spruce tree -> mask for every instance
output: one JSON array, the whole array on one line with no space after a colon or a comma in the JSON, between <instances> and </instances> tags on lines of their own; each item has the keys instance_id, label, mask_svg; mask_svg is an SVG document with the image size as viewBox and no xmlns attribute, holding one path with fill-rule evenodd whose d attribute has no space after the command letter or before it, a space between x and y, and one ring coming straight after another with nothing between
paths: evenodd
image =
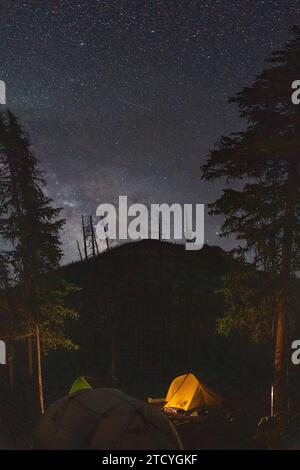
<instances>
[{"instance_id":1,"label":"spruce tree","mask_svg":"<svg viewBox=\"0 0 300 470\"><path fill-rule=\"evenodd\" d=\"M288 400L287 373L290 357L291 334L298 294L296 276L300 258L300 163L299 146L300 124L300 109L291 102L291 84L300 75L300 28L294 28L292 40L281 49L274 52L268 61L268 67L256 78L252 86L246 87L230 101L238 106L240 115L246 122L246 129L221 138L217 146L211 151L208 161L202 168L203 179L227 178L227 184L220 198L211 205L211 213L225 216L222 232L223 236L234 234L240 244L237 250L240 257L250 253L257 269L265 271L267 274L261 282L253 281L258 274L245 274L246 265L238 278L225 286L230 298L231 308L220 328L226 329L243 324L259 329L268 317L269 328L273 318L275 329L274 368L274 409L276 417L281 425L286 421ZM244 293L235 301L236 308L233 307L233 289ZM241 314L238 321L236 316L237 310Z\"/></svg>"},{"instance_id":2,"label":"spruce tree","mask_svg":"<svg viewBox=\"0 0 300 470\"><path fill-rule=\"evenodd\" d=\"M72 341L65 336L65 321L68 316L76 316L72 309L68 308L65 304L65 297L73 288L64 283L59 275L58 270L62 254L59 236L65 221L60 217L61 209L54 208L51 199L47 198L43 191L44 180L38 168L38 161L32 153L29 139L22 129L13 113L8 111L0 117L0 141L2 148L0 160L1 174L1 206L3 215L1 222L0 232L6 244L10 248L8 254L14 279L14 288L18 293L18 326L20 338L27 338L29 349L29 370L33 371L33 360L32 341L35 340L41 410L44 411L41 359L41 349L61 347L74 347Z\"/></svg>"}]
</instances>

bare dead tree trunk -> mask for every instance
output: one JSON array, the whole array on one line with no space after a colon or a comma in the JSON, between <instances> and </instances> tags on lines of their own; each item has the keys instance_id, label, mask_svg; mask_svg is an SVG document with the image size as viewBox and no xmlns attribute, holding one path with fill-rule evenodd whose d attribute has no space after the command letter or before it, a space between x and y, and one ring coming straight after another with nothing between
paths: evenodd
<instances>
[{"instance_id":1,"label":"bare dead tree trunk","mask_svg":"<svg viewBox=\"0 0 300 470\"><path fill-rule=\"evenodd\" d=\"M80 247L79 242L80 241L76 240L77 244L77 248L79 255L80 261L83 261L82 255Z\"/></svg>"},{"instance_id":2,"label":"bare dead tree trunk","mask_svg":"<svg viewBox=\"0 0 300 470\"><path fill-rule=\"evenodd\" d=\"M93 258L95 258L96 257L95 240L94 230L92 217L90 215L90 228L91 234L92 246L92 250Z\"/></svg>"},{"instance_id":3,"label":"bare dead tree trunk","mask_svg":"<svg viewBox=\"0 0 300 470\"><path fill-rule=\"evenodd\" d=\"M84 220L83 214L82 216L82 231L83 235L84 249L85 259L89 258L88 257L87 249L86 234Z\"/></svg>"},{"instance_id":4,"label":"bare dead tree trunk","mask_svg":"<svg viewBox=\"0 0 300 470\"><path fill-rule=\"evenodd\" d=\"M95 230L94 233L94 239L96 250L98 256L99 254L99 248L97 240L95 233Z\"/></svg>"},{"instance_id":5,"label":"bare dead tree trunk","mask_svg":"<svg viewBox=\"0 0 300 470\"><path fill-rule=\"evenodd\" d=\"M41 353L40 332L39 326L37 324L36 327L36 338L37 358L37 362L38 382L39 398L41 413L44 414L44 396L43 385L42 372Z\"/></svg>"},{"instance_id":6,"label":"bare dead tree trunk","mask_svg":"<svg viewBox=\"0 0 300 470\"><path fill-rule=\"evenodd\" d=\"M275 372L274 391L274 414L278 421L280 428L283 428L287 420L287 406L288 396L287 379L288 357L289 342L288 313L286 310L286 300L283 293L281 293L278 302L278 310L276 331L274 363Z\"/></svg>"},{"instance_id":7,"label":"bare dead tree trunk","mask_svg":"<svg viewBox=\"0 0 300 470\"><path fill-rule=\"evenodd\" d=\"M28 371L29 375L33 376L33 352L32 335L28 336Z\"/></svg>"},{"instance_id":8,"label":"bare dead tree trunk","mask_svg":"<svg viewBox=\"0 0 300 470\"><path fill-rule=\"evenodd\" d=\"M280 430L283 429L288 419L288 379L287 375L289 356L291 315L289 301L289 284L291 273L291 266L293 243L293 233L295 217L295 211L297 199L297 186L298 182L297 167L297 163L293 161L289 164L286 188L286 203L284 217L284 228L282 250L280 278L281 284L277 305L276 332L274 362L275 375L274 388L274 414L278 421Z\"/></svg>"},{"instance_id":9,"label":"bare dead tree trunk","mask_svg":"<svg viewBox=\"0 0 300 470\"><path fill-rule=\"evenodd\" d=\"M9 383L11 388L15 387L14 386L14 358L13 347L10 343L9 345L9 349L8 362Z\"/></svg>"}]
</instances>

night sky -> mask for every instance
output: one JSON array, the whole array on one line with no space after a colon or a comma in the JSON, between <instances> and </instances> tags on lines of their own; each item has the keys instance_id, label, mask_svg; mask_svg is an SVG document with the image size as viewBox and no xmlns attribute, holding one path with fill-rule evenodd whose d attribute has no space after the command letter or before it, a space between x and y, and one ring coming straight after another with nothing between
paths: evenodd
<instances>
[{"instance_id":1,"label":"night sky","mask_svg":"<svg viewBox=\"0 0 300 470\"><path fill-rule=\"evenodd\" d=\"M200 165L206 160L209 150L222 134L239 129L242 124L233 105L227 104L227 99L253 80L271 51L287 41L292 26L300 23L300 1L236 0L226 1L177 0L21 1L2 0L0 4L0 78L7 84L7 104L18 116L30 135L36 155L40 160L47 180L47 192L64 211L67 222L63 237L64 261L77 260L76 239L80 239L80 214L95 214L97 205L102 202L116 203L119 195L128 195L130 202L209 203L219 194L221 183L212 185L200 182ZM206 217L206 242L228 248L233 243L218 239L220 220Z\"/></svg>"}]
</instances>

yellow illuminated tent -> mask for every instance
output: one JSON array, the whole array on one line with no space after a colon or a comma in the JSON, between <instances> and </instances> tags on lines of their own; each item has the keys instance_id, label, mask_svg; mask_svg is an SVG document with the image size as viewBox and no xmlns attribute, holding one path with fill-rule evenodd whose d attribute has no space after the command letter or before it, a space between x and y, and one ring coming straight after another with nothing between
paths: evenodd
<instances>
[{"instance_id":1,"label":"yellow illuminated tent","mask_svg":"<svg viewBox=\"0 0 300 470\"><path fill-rule=\"evenodd\" d=\"M172 382L167 393L165 408L175 408L187 411L191 411L201 407L222 406L222 398L206 387L191 373L188 373L175 378Z\"/></svg>"}]
</instances>

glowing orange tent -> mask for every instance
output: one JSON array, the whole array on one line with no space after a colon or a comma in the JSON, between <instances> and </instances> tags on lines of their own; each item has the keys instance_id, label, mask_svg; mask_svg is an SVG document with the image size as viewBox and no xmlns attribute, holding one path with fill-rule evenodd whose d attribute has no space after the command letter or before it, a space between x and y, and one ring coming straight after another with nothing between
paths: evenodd
<instances>
[{"instance_id":1,"label":"glowing orange tent","mask_svg":"<svg viewBox=\"0 0 300 470\"><path fill-rule=\"evenodd\" d=\"M203 407L214 407L222 405L222 398L206 387L191 373L188 373L175 378L172 382L167 393L165 408L175 408L187 411L191 411Z\"/></svg>"}]
</instances>

